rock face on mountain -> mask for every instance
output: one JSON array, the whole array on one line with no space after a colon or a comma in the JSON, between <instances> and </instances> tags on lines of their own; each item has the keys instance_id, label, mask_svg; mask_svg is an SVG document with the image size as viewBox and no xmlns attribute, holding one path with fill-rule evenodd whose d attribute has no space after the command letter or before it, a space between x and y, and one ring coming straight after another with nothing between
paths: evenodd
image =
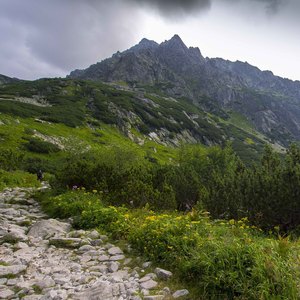
<instances>
[{"instance_id":1,"label":"rock face on mountain","mask_svg":"<svg viewBox=\"0 0 300 300\"><path fill-rule=\"evenodd\" d=\"M195 104L207 110L207 103L202 102L203 97L210 99L214 106L227 111L233 111L243 114L255 127L259 131L273 140L286 146L291 140L300 140L300 82L281 78L268 71L262 71L250 64L238 61L233 62L217 58L204 58L198 48L187 47L176 34L173 38L160 44L144 39L138 44L122 53L118 52L111 57L91 66L84 70L74 70L68 77L73 78L97 80L107 82L114 82L123 81L133 87L153 86L165 94L174 97L184 97L189 99Z\"/></svg>"},{"instance_id":2,"label":"rock face on mountain","mask_svg":"<svg viewBox=\"0 0 300 300\"><path fill-rule=\"evenodd\" d=\"M18 81L18 79L16 78L11 78L7 76L0 74L0 85L5 84L12 83L16 81Z\"/></svg>"}]
</instances>

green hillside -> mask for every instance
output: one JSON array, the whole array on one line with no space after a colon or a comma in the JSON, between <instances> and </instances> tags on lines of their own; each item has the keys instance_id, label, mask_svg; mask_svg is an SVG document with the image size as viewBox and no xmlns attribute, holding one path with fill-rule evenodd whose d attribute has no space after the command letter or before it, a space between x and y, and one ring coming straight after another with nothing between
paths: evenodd
<instances>
[{"instance_id":1,"label":"green hillside","mask_svg":"<svg viewBox=\"0 0 300 300\"><path fill-rule=\"evenodd\" d=\"M88 143L92 147L112 143L129 144L136 148L130 140L139 145L147 152L154 147L168 146L170 152L174 152L173 148L188 143L199 143L205 145L225 145L226 141L231 141L234 148L241 157L249 162L256 159L262 151L265 139L253 129L250 131L241 124L232 119L228 113L224 111L216 115L206 112L186 99L182 98L176 99L148 92L144 88L136 89L130 89L121 85L108 85L88 81L64 79L42 79L35 81L20 81L0 86L0 110L3 119L6 115L19 118L21 124L18 128L18 138L20 142L22 123L27 130L24 137L29 138L28 129L35 129L41 133L59 139L63 138L67 149L74 139L80 139L83 144ZM117 134L122 141L114 138ZM160 155L153 154L159 160ZM10 128L11 135L15 136ZM76 138L72 138L75 132ZM7 141L6 146L10 146Z\"/></svg>"}]
</instances>

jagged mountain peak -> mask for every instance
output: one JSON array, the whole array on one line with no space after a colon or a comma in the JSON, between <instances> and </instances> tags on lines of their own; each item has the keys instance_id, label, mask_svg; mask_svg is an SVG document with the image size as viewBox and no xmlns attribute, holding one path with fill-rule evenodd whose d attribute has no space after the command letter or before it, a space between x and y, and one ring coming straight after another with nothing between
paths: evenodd
<instances>
[{"instance_id":1,"label":"jagged mountain peak","mask_svg":"<svg viewBox=\"0 0 300 300\"><path fill-rule=\"evenodd\" d=\"M139 45L145 47L153 47L158 46L158 42L157 44L155 41L144 38L139 42L138 46Z\"/></svg>"},{"instance_id":2,"label":"jagged mountain peak","mask_svg":"<svg viewBox=\"0 0 300 300\"><path fill-rule=\"evenodd\" d=\"M160 44L162 45L159 46L164 47L165 47L173 49L181 49L185 51L189 50L188 49L187 47L179 36L180 35L175 34L170 40L167 40Z\"/></svg>"},{"instance_id":3,"label":"jagged mountain peak","mask_svg":"<svg viewBox=\"0 0 300 300\"><path fill-rule=\"evenodd\" d=\"M137 51L145 49L149 49L152 50L158 47L159 45L159 44L152 40L151 40L144 38L138 43L138 44L129 49L129 51L130 51L134 50L133 51L137 50Z\"/></svg>"}]
</instances>

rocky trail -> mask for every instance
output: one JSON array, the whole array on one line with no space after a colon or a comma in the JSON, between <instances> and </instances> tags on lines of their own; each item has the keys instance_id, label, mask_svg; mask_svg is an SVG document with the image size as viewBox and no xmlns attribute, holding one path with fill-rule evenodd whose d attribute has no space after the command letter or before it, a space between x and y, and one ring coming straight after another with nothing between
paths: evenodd
<instances>
[{"instance_id":1,"label":"rocky trail","mask_svg":"<svg viewBox=\"0 0 300 300\"><path fill-rule=\"evenodd\" d=\"M100 235L96 230L91 231L77 230L72 229L71 223L48 218L41 210L38 203L30 197L35 190L28 188L5 189L0 195L0 299L22 299L26 300L47 299L79 299L108 300L137 300L141 299L150 300L185 298L188 293L188 290L179 290L172 293L167 286L167 280L173 273L157 268L151 273L149 268L150 262L133 263L132 259L126 256L121 249L108 242L108 238L104 235ZM48 188L45 183L42 188Z\"/></svg>"}]
</instances>

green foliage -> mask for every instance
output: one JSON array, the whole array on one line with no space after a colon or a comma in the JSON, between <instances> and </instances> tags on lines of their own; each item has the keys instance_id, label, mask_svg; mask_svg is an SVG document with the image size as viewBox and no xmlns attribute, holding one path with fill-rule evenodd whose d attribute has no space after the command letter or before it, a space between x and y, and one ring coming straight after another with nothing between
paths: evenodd
<instances>
[{"instance_id":1,"label":"green foliage","mask_svg":"<svg viewBox=\"0 0 300 300\"><path fill-rule=\"evenodd\" d=\"M20 169L24 159L24 154L9 148L5 149L6 148L0 148L0 169L6 170L7 171L11 171L15 170Z\"/></svg>"},{"instance_id":2,"label":"green foliage","mask_svg":"<svg viewBox=\"0 0 300 300\"><path fill-rule=\"evenodd\" d=\"M76 186L83 187L90 191L94 189L101 191L105 200L115 205L124 205L132 207L142 207L148 203L153 208L159 209L176 208L175 195L171 186L164 182L156 182L156 177L159 170L146 163L142 163L138 161L138 156L133 151L122 151L116 147L98 152L88 152L81 155L75 155L68 158L60 172L56 173L56 179L53 184L56 188L60 188ZM109 155L110 159L106 159Z\"/></svg>"},{"instance_id":3,"label":"green foliage","mask_svg":"<svg viewBox=\"0 0 300 300\"><path fill-rule=\"evenodd\" d=\"M207 195L203 201L205 207L211 212L213 217L218 218L222 217L233 218L239 218L247 216L252 223L266 230L272 230L275 226L279 226L280 230L284 232L288 232L297 228L300 224L299 214L300 208L299 200L300 192L299 188L300 184L300 149L292 144L283 160L273 151L271 147L267 147L259 165L246 168L236 159L231 160L232 164L227 157L227 170L225 174L212 172L212 184L204 186Z\"/></svg>"},{"instance_id":4,"label":"green foliage","mask_svg":"<svg viewBox=\"0 0 300 300\"><path fill-rule=\"evenodd\" d=\"M85 188L90 191L96 189L103 192L103 199L113 205L125 205L129 207L142 207L147 204L153 209L159 210L170 209L189 210L196 205L209 211L213 218L239 219L247 216L251 223L268 231L278 225L283 232L295 230L300 226L299 208L300 182L300 150L295 146L291 147L285 159L281 161L278 155L274 153L270 147L266 149L260 165L256 165L247 168L228 145L223 150L219 147L204 148L197 146L189 146L181 149L176 165L162 165L154 163L141 162L135 152L129 151L123 151L118 148L112 148L98 152L87 152L83 154L70 156L63 164L61 170L56 173L56 179L52 183L54 187L61 189L75 185Z\"/></svg>"},{"instance_id":5,"label":"green foliage","mask_svg":"<svg viewBox=\"0 0 300 300\"><path fill-rule=\"evenodd\" d=\"M40 185L40 184L37 180L35 175L27 173L28 172L18 171L10 171L12 172L5 171L0 169L0 191L8 187L36 187Z\"/></svg>"}]
</instances>

